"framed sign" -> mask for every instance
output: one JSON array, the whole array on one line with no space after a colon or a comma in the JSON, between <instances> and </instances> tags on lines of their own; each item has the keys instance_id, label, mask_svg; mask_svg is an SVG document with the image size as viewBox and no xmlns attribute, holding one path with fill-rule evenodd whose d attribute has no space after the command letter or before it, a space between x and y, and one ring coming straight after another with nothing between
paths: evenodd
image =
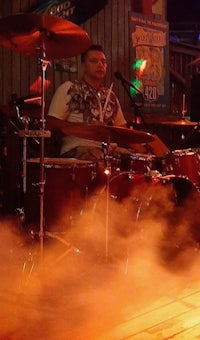
<instances>
[{"instance_id":1,"label":"framed sign","mask_svg":"<svg viewBox=\"0 0 200 340\"><path fill-rule=\"evenodd\" d=\"M166 1L164 0L152 0L152 14L158 16L159 16L163 19L165 19L166 15Z\"/></svg>"},{"instance_id":2,"label":"framed sign","mask_svg":"<svg viewBox=\"0 0 200 340\"><path fill-rule=\"evenodd\" d=\"M133 12L130 14L131 46L131 81L135 88L132 89L131 94L133 99L142 107L142 111L148 113L148 112L152 113L156 112L163 113L169 113L170 100L169 99L169 51L168 28L168 22L158 20Z\"/></svg>"}]
</instances>

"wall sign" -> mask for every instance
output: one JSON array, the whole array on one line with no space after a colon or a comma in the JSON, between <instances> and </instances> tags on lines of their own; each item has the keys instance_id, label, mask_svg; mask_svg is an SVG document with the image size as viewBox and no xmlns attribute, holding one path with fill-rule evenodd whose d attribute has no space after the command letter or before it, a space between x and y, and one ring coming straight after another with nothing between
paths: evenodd
<instances>
[{"instance_id":1,"label":"wall sign","mask_svg":"<svg viewBox=\"0 0 200 340\"><path fill-rule=\"evenodd\" d=\"M105 6L108 2L108 0L97 0L93 1L83 0L48 0L44 1L40 1L38 5L31 10L31 12L42 13L48 15L53 15L58 16L73 22L78 25L82 24L84 22L93 16Z\"/></svg>"},{"instance_id":2,"label":"wall sign","mask_svg":"<svg viewBox=\"0 0 200 340\"><path fill-rule=\"evenodd\" d=\"M151 112L169 113L169 52L168 29L168 23L164 21L155 20L140 14L132 12L130 16L131 44L131 71L132 83L141 91L143 95L138 95L137 90L136 93L132 90L132 96L134 100L142 106L143 112Z\"/></svg>"}]
</instances>

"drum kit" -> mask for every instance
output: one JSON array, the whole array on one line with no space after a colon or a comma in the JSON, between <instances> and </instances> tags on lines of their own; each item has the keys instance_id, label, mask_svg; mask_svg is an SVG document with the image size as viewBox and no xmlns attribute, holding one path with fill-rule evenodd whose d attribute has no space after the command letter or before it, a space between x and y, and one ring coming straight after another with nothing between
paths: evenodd
<instances>
[{"instance_id":1,"label":"drum kit","mask_svg":"<svg viewBox=\"0 0 200 340\"><path fill-rule=\"evenodd\" d=\"M39 165L39 183L37 183L39 190L39 228L41 255L43 256L43 247L45 231L44 222L45 218L44 213L45 200L44 199L46 181L45 171L49 168L70 169L70 177L66 180L74 182L74 178L78 176L76 171L84 168L89 169L90 173L89 180L95 177L96 168L90 162L75 160L66 160L45 158L45 148L44 139L51 136L51 132L45 129L45 101L44 89L46 69L49 64L51 59L57 59L77 56L83 52L89 47L90 41L86 32L74 24L58 17L36 14L18 14L0 19L0 44L12 50L38 59L41 66L42 78L41 108L40 123L41 125L39 130L29 130L27 124L24 129L19 131L19 137L23 137L23 168L24 190L26 193L26 167L30 164L35 164ZM56 125L57 129L66 134L102 142L107 144L116 143L120 146L134 147L134 144L154 142L154 137L150 133L121 127L106 126L102 125L100 126L87 124L71 123L61 121L57 118ZM193 182L195 186L198 186L200 181L200 150L182 150L167 154L162 163L164 176L169 175L184 176ZM157 171L156 156L149 155L134 154L126 158L120 170L124 172L150 174L152 170ZM40 157L36 159L27 159L26 154L26 138L40 138ZM194 123L183 120L175 122L166 122L163 124L183 126L188 125L193 126Z\"/></svg>"},{"instance_id":2,"label":"drum kit","mask_svg":"<svg viewBox=\"0 0 200 340\"><path fill-rule=\"evenodd\" d=\"M50 137L50 133L45 130L45 78L47 66L50 64L50 60L54 59L72 57L79 55L89 47L90 41L86 32L76 25L68 21L55 16L35 14L27 13L29 14L20 13L0 19L0 44L7 48L11 49L12 51L19 52L25 55L32 56L37 58L41 67L42 81L41 108L40 127L39 131L29 131L26 123L25 131L20 134L23 139L24 150L23 151L23 164L24 172L26 169L26 139L29 137L35 138L40 138L40 178L39 182L40 192L40 240L41 256L43 256L44 230L44 186L45 182L44 163L44 142L46 137Z\"/></svg>"},{"instance_id":3,"label":"drum kit","mask_svg":"<svg viewBox=\"0 0 200 340\"><path fill-rule=\"evenodd\" d=\"M26 193L26 177L27 157L26 159L27 138L40 138L39 177L40 219L40 236L41 254L43 253L44 231L44 210L45 166L44 147L45 149L44 139L50 137L51 133L45 129L45 95L44 91L45 83L45 76L47 67L50 63L50 60L77 56L86 50L90 46L90 41L87 33L78 26L68 21L55 16L35 14L25 14L21 13L0 19L0 44L5 47L25 55L38 58L41 67L42 81L40 130L28 130L28 121L25 121L24 130L19 131L19 137L23 138L23 177L24 183L23 188ZM77 124L65 124L61 130L64 133L71 134L76 136L100 141L108 143L113 142L118 142L122 141L129 144L137 142L138 143L152 141L153 137L150 134L142 132L136 132L123 128L106 127L86 126L84 128ZM72 167L77 166L76 161Z\"/></svg>"}]
</instances>

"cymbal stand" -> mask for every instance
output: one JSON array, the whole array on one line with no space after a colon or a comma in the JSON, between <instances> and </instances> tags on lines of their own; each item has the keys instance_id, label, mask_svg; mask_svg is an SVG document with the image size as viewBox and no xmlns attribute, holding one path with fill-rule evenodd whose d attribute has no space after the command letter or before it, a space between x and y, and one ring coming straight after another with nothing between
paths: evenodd
<instances>
[{"instance_id":1,"label":"cymbal stand","mask_svg":"<svg viewBox=\"0 0 200 340\"><path fill-rule=\"evenodd\" d=\"M179 148L183 148L187 147L187 144L193 136L194 134L199 133L200 133L200 122L198 122L197 125L195 125L184 139L182 142L181 144L180 142Z\"/></svg>"},{"instance_id":2,"label":"cymbal stand","mask_svg":"<svg viewBox=\"0 0 200 340\"><path fill-rule=\"evenodd\" d=\"M108 240L109 234L108 236L109 224L109 207L110 189L110 178L112 170L111 164L112 158L112 156L110 156L109 151L110 144L109 142L107 143L103 142L102 145L103 150L104 154L104 163L105 165L104 172L106 176L106 207L105 226L105 259L107 263L108 261Z\"/></svg>"},{"instance_id":3,"label":"cymbal stand","mask_svg":"<svg viewBox=\"0 0 200 340\"><path fill-rule=\"evenodd\" d=\"M45 59L46 55L44 46L43 46L39 48L41 52L42 57L38 59L41 66L42 76L42 94L41 98L42 102L41 113L41 131L40 152L40 172L39 170L40 178L39 186L40 198L40 208L39 229L40 247L40 251L41 259L43 259L44 241L44 187L45 183L44 162L44 142L45 132L44 134L45 126L45 116L44 118L45 112L45 87L46 71L47 67L50 63L49 61Z\"/></svg>"},{"instance_id":4,"label":"cymbal stand","mask_svg":"<svg viewBox=\"0 0 200 340\"><path fill-rule=\"evenodd\" d=\"M182 106L181 119L184 120L185 120L185 116L187 112L185 106L185 94L183 94L183 102ZM181 140L184 141L185 139L185 135L182 131L181 138Z\"/></svg>"}]
</instances>

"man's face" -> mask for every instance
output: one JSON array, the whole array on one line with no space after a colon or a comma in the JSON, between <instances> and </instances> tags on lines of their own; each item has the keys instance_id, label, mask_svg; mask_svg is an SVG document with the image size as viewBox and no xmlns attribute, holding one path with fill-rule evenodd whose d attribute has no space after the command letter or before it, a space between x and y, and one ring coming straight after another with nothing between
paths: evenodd
<instances>
[{"instance_id":1,"label":"man's face","mask_svg":"<svg viewBox=\"0 0 200 340\"><path fill-rule=\"evenodd\" d=\"M104 76L105 78L107 66L105 54L101 51L95 50L93 51L88 51L85 60L82 64L84 75L91 78L98 80L103 80Z\"/></svg>"}]
</instances>

